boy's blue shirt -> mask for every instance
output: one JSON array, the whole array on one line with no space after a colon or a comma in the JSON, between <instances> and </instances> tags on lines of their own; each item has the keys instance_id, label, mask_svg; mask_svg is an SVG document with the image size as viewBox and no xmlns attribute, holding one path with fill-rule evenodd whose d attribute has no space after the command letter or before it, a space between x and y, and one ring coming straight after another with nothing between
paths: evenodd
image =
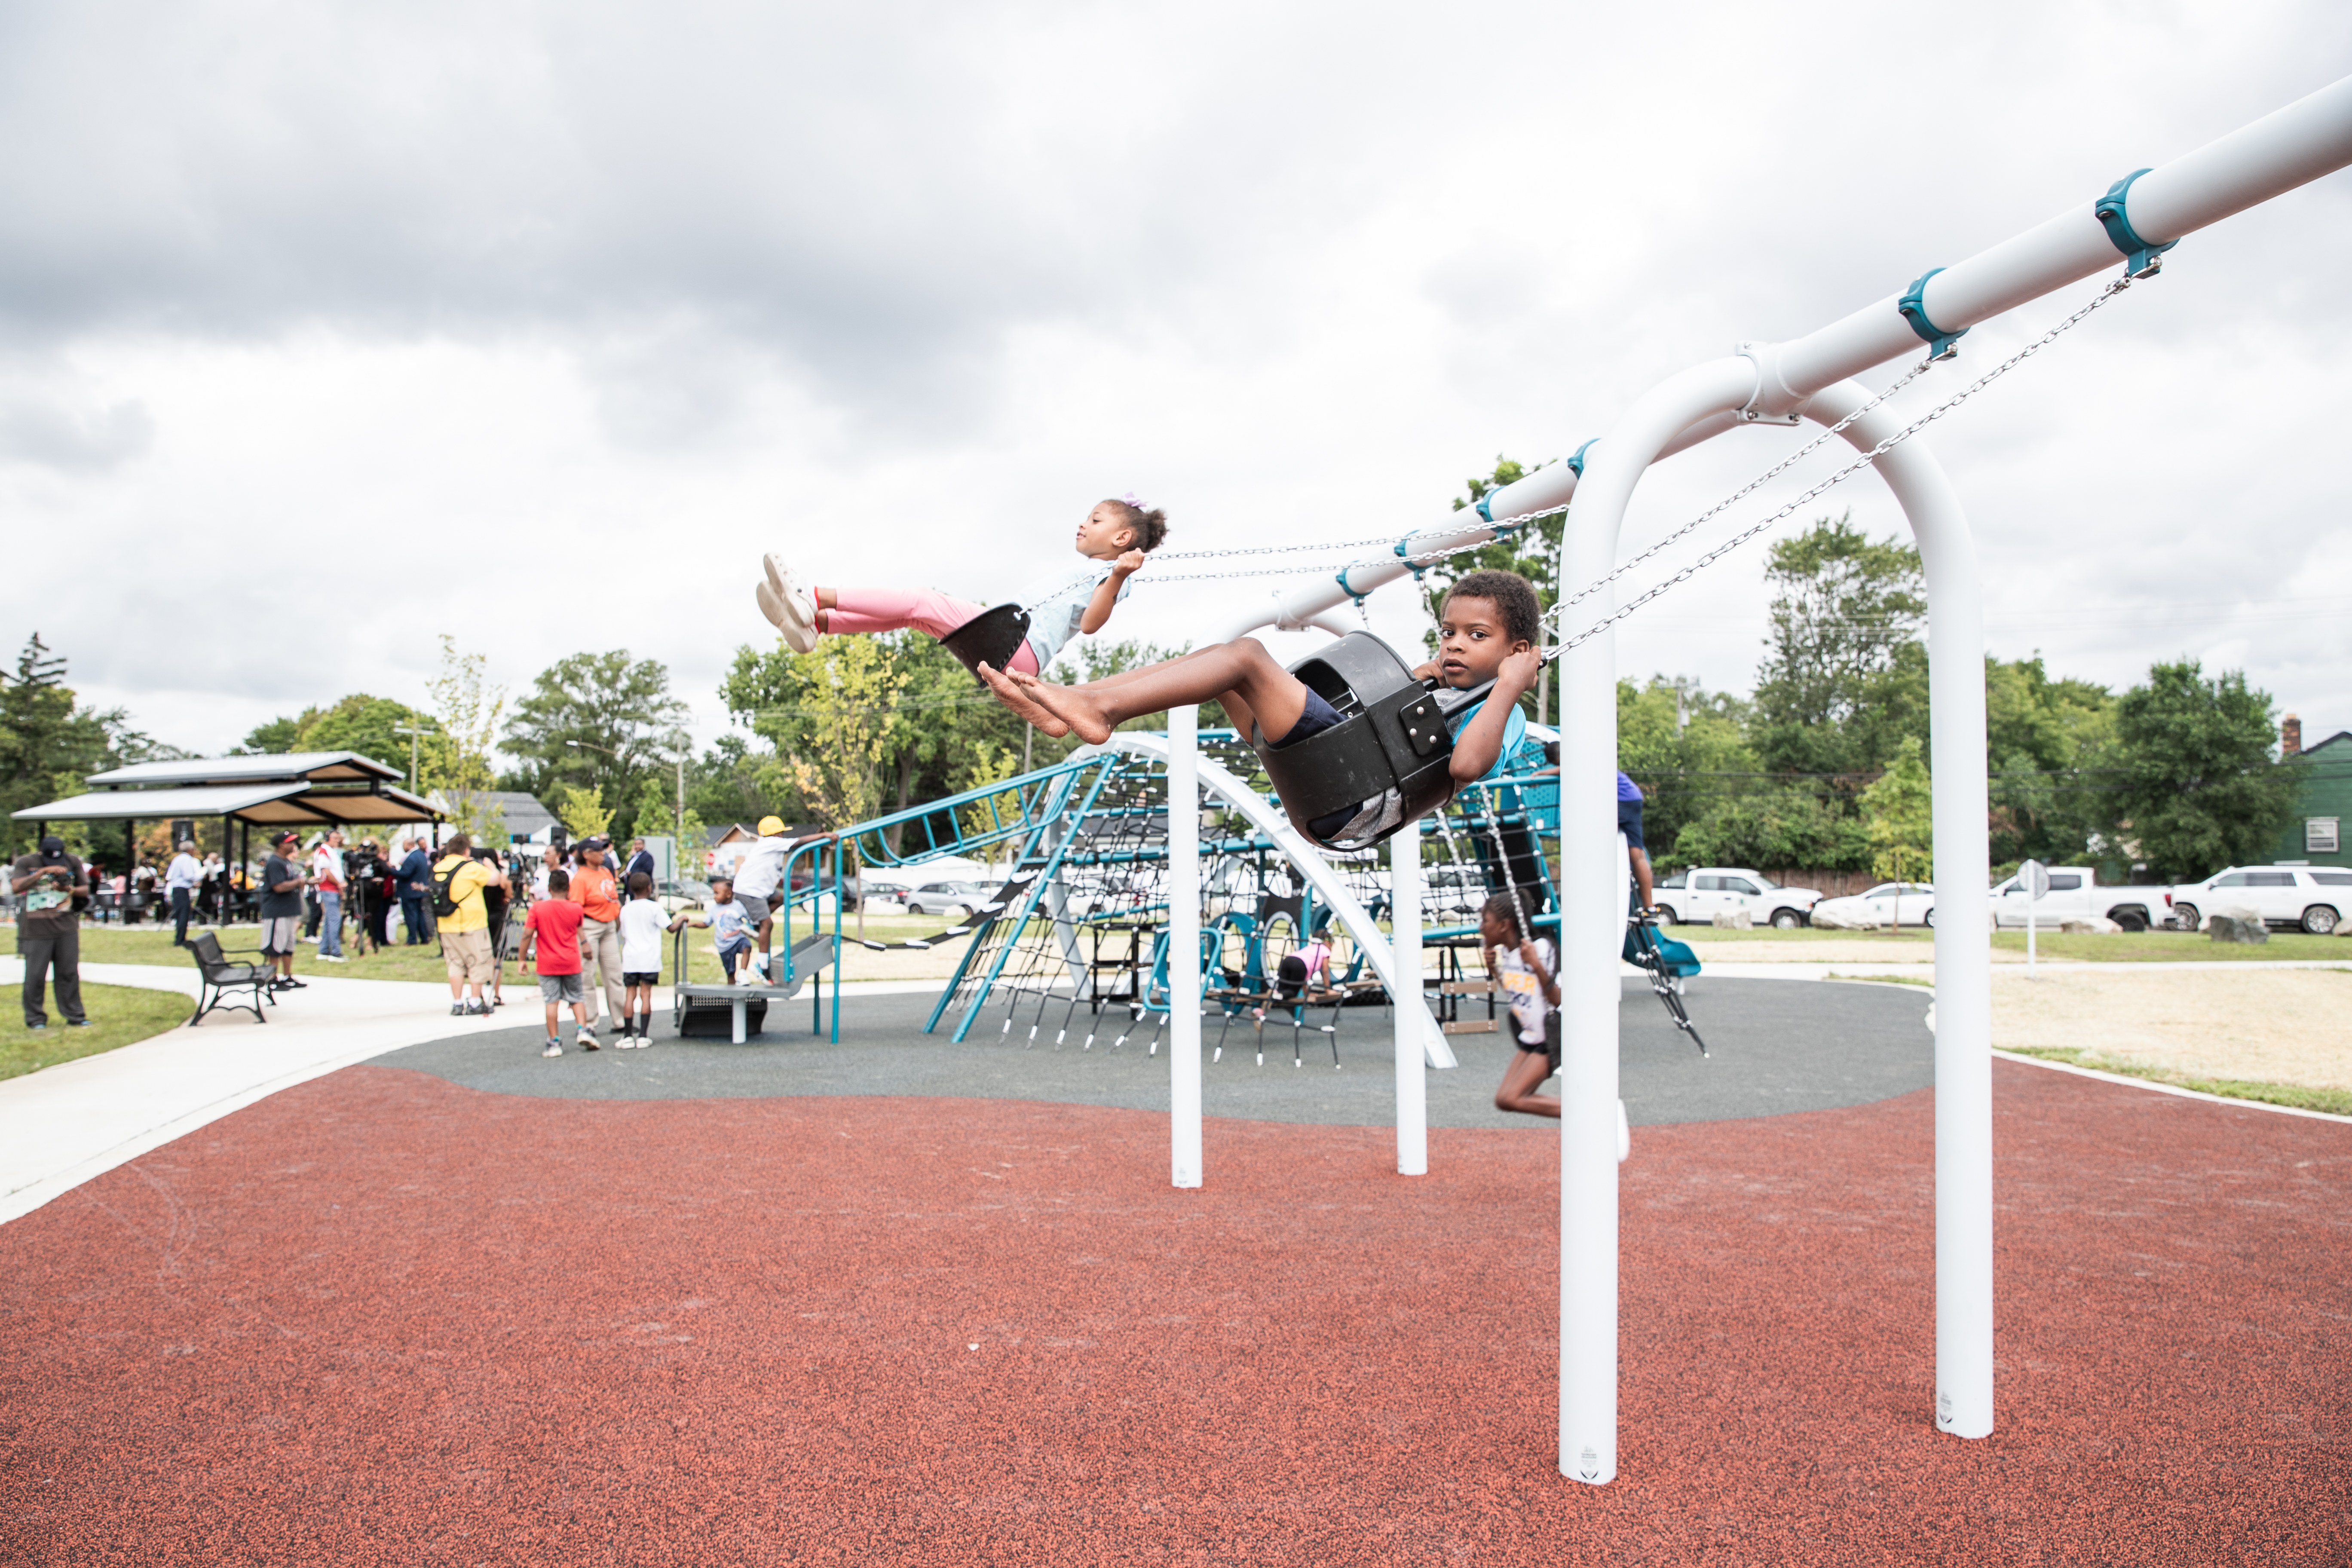
<instances>
[{"instance_id":1,"label":"boy's blue shirt","mask_svg":"<svg viewBox=\"0 0 2352 1568\"><path fill-rule=\"evenodd\" d=\"M1482 775L1481 779L1500 779L1510 771L1508 763L1526 737L1527 726L1523 713L1515 702L1509 710L1501 743L1495 761ZM1462 731L1485 707L1486 700L1483 699L1448 719L1449 734L1457 741Z\"/></svg>"}]
</instances>

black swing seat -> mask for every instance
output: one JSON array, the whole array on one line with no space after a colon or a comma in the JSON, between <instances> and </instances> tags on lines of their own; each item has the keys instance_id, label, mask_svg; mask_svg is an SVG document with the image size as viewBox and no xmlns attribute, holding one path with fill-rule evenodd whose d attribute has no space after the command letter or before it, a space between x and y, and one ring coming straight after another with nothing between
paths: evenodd
<instances>
[{"instance_id":1,"label":"black swing seat","mask_svg":"<svg viewBox=\"0 0 2352 1568\"><path fill-rule=\"evenodd\" d=\"M248 1010L261 1022L267 1022L262 1005L270 1000L268 986L274 972L267 963L259 964L229 962L215 934L205 931L189 943L201 978L199 1005L187 1025L194 1027L210 1012L220 1009ZM245 1002L231 1002L228 997L242 991L251 998Z\"/></svg>"},{"instance_id":2,"label":"black swing seat","mask_svg":"<svg viewBox=\"0 0 2352 1568\"><path fill-rule=\"evenodd\" d=\"M1255 727L1250 741L1295 829L1322 848L1349 851L1369 848L1420 817L1446 805L1454 792L1447 717L1486 696L1492 682L1465 691L1414 679L1409 665L1383 640L1367 632L1353 632L1289 667L1291 673L1332 705L1342 721L1288 747L1273 748ZM1361 839L1341 840L1318 834L1311 824L1381 797L1393 789L1402 810L1396 821Z\"/></svg>"},{"instance_id":3,"label":"black swing seat","mask_svg":"<svg viewBox=\"0 0 2352 1568\"><path fill-rule=\"evenodd\" d=\"M979 679L978 666L984 662L1001 674L1026 637L1032 621L1027 611L1016 604L994 605L940 639L940 644Z\"/></svg>"}]
</instances>

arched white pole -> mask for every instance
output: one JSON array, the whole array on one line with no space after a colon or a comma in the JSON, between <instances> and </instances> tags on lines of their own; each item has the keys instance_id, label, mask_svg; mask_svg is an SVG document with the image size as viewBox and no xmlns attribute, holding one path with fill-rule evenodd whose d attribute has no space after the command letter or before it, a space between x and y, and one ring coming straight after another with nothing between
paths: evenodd
<instances>
[{"instance_id":1,"label":"arched white pole","mask_svg":"<svg viewBox=\"0 0 2352 1568\"><path fill-rule=\"evenodd\" d=\"M1618 1301L1618 1174L1615 1115L1618 1094L1619 957L1626 917L1618 873L1614 779L1617 742L1613 635L1603 633L1560 656L1560 724L1562 1068L1559 1465L1564 1476L1597 1485L1616 1475ZM1751 362L1733 357L1684 372L1648 392L1591 451L1566 520L1559 580L1570 585L1595 582L1613 569L1623 513L1641 475L1675 437L1707 416L1746 404L1755 383ZM1605 591L1589 605L1595 619L1608 610Z\"/></svg>"},{"instance_id":2,"label":"arched white pole","mask_svg":"<svg viewBox=\"0 0 2352 1568\"><path fill-rule=\"evenodd\" d=\"M1196 706L1170 710L1167 763L1169 856L1169 1021L1171 1086L1171 1182L1176 1188L1198 1188L1203 1184L1200 918L1198 746Z\"/></svg>"},{"instance_id":3,"label":"arched white pole","mask_svg":"<svg viewBox=\"0 0 2352 1568\"><path fill-rule=\"evenodd\" d=\"M1392 1003L1398 1172L1405 1175L1426 1175L1428 1169L1424 1039L1429 1026L1423 986L1421 837L1417 822L1391 837Z\"/></svg>"},{"instance_id":4,"label":"arched white pole","mask_svg":"<svg viewBox=\"0 0 2352 1568\"><path fill-rule=\"evenodd\" d=\"M1986 1437L1994 1426L1993 1213L1990 1021L1988 784L1981 589L1973 543L1957 493L1931 452L1916 437L1876 458L1874 466L1901 505L1921 552L1927 582L1929 643L1937 1028L1935 1046L1936 1425L1959 1437ZM1847 380L1815 395L1805 416L1832 425L1868 400L1867 388ZM1902 419L1881 406L1848 426L1843 438L1865 451L1901 427Z\"/></svg>"}]
</instances>

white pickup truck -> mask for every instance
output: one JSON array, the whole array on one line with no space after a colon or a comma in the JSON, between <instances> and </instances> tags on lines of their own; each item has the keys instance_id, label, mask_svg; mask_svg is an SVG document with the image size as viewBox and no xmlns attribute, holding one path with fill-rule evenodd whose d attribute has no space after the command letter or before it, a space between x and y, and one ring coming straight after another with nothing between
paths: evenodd
<instances>
[{"instance_id":1,"label":"white pickup truck","mask_svg":"<svg viewBox=\"0 0 2352 1568\"><path fill-rule=\"evenodd\" d=\"M2025 929L2031 907L2034 924L2054 931L2066 921L2110 920L2126 931L2143 931L2165 922L2171 913L2163 887L2097 884L2095 868L2077 867L2049 867L2049 891L2036 901L2015 876L1993 887L1991 898L1995 925L2003 929Z\"/></svg>"},{"instance_id":2,"label":"white pickup truck","mask_svg":"<svg viewBox=\"0 0 2352 1568\"><path fill-rule=\"evenodd\" d=\"M1675 873L1655 882L1655 901L1663 923L1711 923L1717 914L1729 914L1745 908L1755 925L1770 925L1789 929L1809 924L1811 910L1822 896L1814 889L1783 887L1754 869L1700 867Z\"/></svg>"}]
</instances>

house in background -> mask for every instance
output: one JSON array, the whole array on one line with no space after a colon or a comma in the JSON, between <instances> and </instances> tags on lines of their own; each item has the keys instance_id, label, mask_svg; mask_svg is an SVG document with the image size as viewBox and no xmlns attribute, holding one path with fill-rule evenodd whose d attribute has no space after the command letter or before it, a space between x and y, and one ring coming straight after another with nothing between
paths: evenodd
<instances>
[{"instance_id":1,"label":"house in background","mask_svg":"<svg viewBox=\"0 0 2352 1568\"><path fill-rule=\"evenodd\" d=\"M471 797L482 812L497 811L511 842L548 843L550 830L559 819L537 797L524 792L482 791Z\"/></svg>"},{"instance_id":2,"label":"house in background","mask_svg":"<svg viewBox=\"0 0 2352 1568\"><path fill-rule=\"evenodd\" d=\"M2275 858L2277 863L2339 867L2352 866L2352 857L2347 856L2343 830L2352 816L2352 731L2341 731L2307 748L2303 746L2300 719L2288 713L2281 725L2281 762L2296 767L2299 775L2293 818L2283 832Z\"/></svg>"}]
</instances>

